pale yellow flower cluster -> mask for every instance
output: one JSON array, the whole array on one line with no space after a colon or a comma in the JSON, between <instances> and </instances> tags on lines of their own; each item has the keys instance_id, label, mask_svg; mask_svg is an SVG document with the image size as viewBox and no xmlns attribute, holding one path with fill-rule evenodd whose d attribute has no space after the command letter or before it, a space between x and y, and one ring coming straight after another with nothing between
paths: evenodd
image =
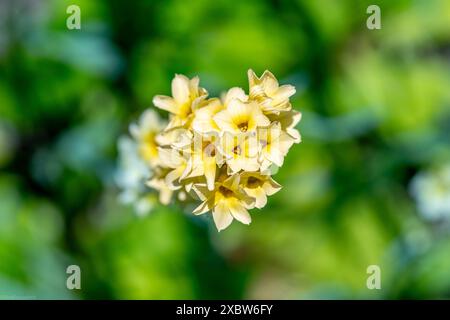
<instances>
[{"instance_id":1,"label":"pale yellow flower cluster","mask_svg":"<svg viewBox=\"0 0 450 320\"><path fill-rule=\"evenodd\" d=\"M131 126L131 132L136 142L139 155L150 169L151 177L147 182L148 186L159 191L159 199L164 204L168 204L175 194L179 200L193 199L201 202L192 212L197 215L211 211L216 226L219 231L228 227L234 219L246 224L252 222L248 210L254 208L263 208L267 202L267 197L279 191L281 186L270 177L273 169L282 166L284 159L292 145L300 142L300 134L295 128L301 117L300 113L293 110L289 99L296 92L292 85L280 85L272 73L265 71L261 77L257 77L253 71L249 69L249 94L239 87L232 88L220 98L209 98L207 91L199 86L199 77L190 79L182 75L176 75L172 82L172 96L155 95L153 102L155 106L170 113L168 124L161 125L162 121L155 121L157 116L155 112L147 111L139 123Z\"/></svg>"}]
</instances>

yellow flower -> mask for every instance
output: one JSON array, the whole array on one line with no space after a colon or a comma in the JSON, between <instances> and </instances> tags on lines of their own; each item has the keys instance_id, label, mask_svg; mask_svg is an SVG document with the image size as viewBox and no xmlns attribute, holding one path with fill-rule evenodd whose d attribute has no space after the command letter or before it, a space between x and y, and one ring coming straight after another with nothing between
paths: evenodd
<instances>
[{"instance_id":1,"label":"yellow flower","mask_svg":"<svg viewBox=\"0 0 450 320\"><path fill-rule=\"evenodd\" d=\"M259 170L258 155L258 141L256 137L256 131L253 135L249 133L245 134L240 134L236 135L231 133L225 132L221 138L219 151L221 155L219 162L220 165L224 162L228 165L228 169L231 174L239 172L240 170L249 171L255 171Z\"/></svg>"},{"instance_id":2,"label":"yellow flower","mask_svg":"<svg viewBox=\"0 0 450 320\"><path fill-rule=\"evenodd\" d=\"M217 113L213 118L219 128L223 131L238 134L255 131L259 127L264 127L270 125L270 120L264 115L256 102L244 102L235 98L230 101L225 109Z\"/></svg>"},{"instance_id":3,"label":"yellow flower","mask_svg":"<svg viewBox=\"0 0 450 320\"><path fill-rule=\"evenodd\" d=\"M208 100L206 105L201 107L196 110L194 114L194 118L192 122L192 128L196 131L202 133L216 132L221 131L213 119L214 115L223 109L223 106L220 100L216 98Z\"/></svg>"},{"instance_id":4,"label":"yellow flower","mask_svg":"<svg viewBox=\"0 0 450 320\"><path fill-rule=\"evenodd\" d=\"M207 212L212 211L213 218L218 231L220 231L228 227L234 218L244 224L249 224L251 221L251 217L247 210L253 208L254 203L254 199L248 196L239 185L239 175L237 174L230 176L225 174L220 176L218 180L215 184L215 188L211 191L204 186L199 185L194 186L194 190L202 202L193 212L194 214L199 215Z\"/></svg>"},{"instance_id":5,"label":"yellow flower","mask_svg":"<svg viewBox=\"0 0 450 320\"><path fill-rule=\"evenodd\" d=\"M219 138L218 134L214 132L206 134L202 134L181 128L174 128L167 131L167 135L164 136L165 148L160 148L160 157L165 159L161 161L163 165L168 166L177 170L170 177L178 177L179 181L184 180L182 183L189 190L192 179L186 180L186 179L204 176L210 189L212 189L214 184L216 165L219 160L219 153L216 151Z\"/></svg>"},{"instance_id":6,"label":"yellow flower","mask_svg":"<svg viewBox=\"0 0 450 320\"><path fill-rule=\"evenodd\" d=\"M120 152L131 157L125 161L127 171L117 181L124 190L124 197L133 201L141 211L148 210L155 193L148 192L144 184L158 191L160 202L167 205L173 197L183 202L202 201L192 213L199 214L211 211L216 226L219 231L228 227L234 219L246 224L252 222L248 210L254 208L262 209L267 203L267 197L279 191L281 186L272 179L273 168L282 166L285 157L292 144L301 142L301 137L296 127L301 118L301 113L292 109L289 99L295 92L295 87L288 85L279 86L277 79L268 70L259 78L249 69L249 91L248 95L241 88L233 87L219 98L208 98L208 92L199 86L199 77L190 79L182 75L176 75L172 81L172 97L159 95L153 97L153 103L159 108L169 112L169 121L167 125L161 123L156 113L151 111L144 112L138 123L130 125L130 131L135 140ZM140 202L142 193L145 197Z\"/></svg>"},{"instance_id":7,"label":"yellow flower","mask_svg":"<svg viewBox=\"0 0 450 320\"><path fill-rule=\"evenodd\" d=\"M192 132L189 130L182 127L172 127L174 128L167 129L161 132L157 135L155 139L158 145L162 147L169 147L171 148L175 146L186 144L190 144L190 139L192 139Z\"/></svg>"},{"instance_id":8,"label":"yellow flower","mask_svg":"<svg viewBox=\"0 0 450 320\"><path fill-rule=\"evenodd\" d=\"M249 99L257 101L260 104L261 108L265 114L278 113L282 111L288 111L292 108L289 99L296 92L295 87L288 85L279 86L278 81L272 73L266 70L260 78L258 78L252 69L248 70L249 88Z\"/></svg>"},{"instance_id":9,"label":"yellow flower","mask_svg":"<svg viewBox=\"0 0 450 320\"><path fill-rule=\"evenodd\" d=\"M274 181L269 175L265 175L258 172L244 172L240 174L240 184L247 195L255 199L255 207L261 209L266 205L267 201L267 196L273 195L281 189L281 185Z\"/></svg>"},{"instance_id":10,"label":"yellow flower","mask_svg":"<svg viewBox=\"0 0 450 320\"><path fill-rule=\"evenodd\" d=\"M294 143L298 143L301 142L301 137L299 131L294 127L299 123L301 119L301 113L293 109L289 111L281 112L277 115L275 114L269 115L269 118L272 122L276 121L280 123L281 129L294 139Z\"/></svg>"},{"instance_id":11,"label":"yellow flower","mask_svg":"<svg viewBox=\"0 0 450 320\"><path fill-rule=\"evenodd\" d=\"M183 75L178 75L178 73L172 81L172 97L158 95L153 98L154 105L161 109L165 110L171 113L171 118L167 129L179 126L184 126L192 120L193 111L198 107L202 100L206 99L207 95L207 91L199 86L199 78L197 77L190 79Z\"/></svg>"},{"instance_id":12,"label":"yellow flower","mask_svg":"<svg viewBox=\"0 0 450 320\"><path fill-rule=\"evenodd\" d=\"M222 95L221 99L225 108L233 99L237 99L241 101L246 102L248 101L248 97L245 93L243 89L238 87L234 87L230 89L223 95Z\"/></svg>"},{"instance_id":13,"label":"yellow flower","mask_svg":"<svg viewBox=\"0 0 450 320\"><path fill-rule=\"evenodd\" d=\"M191 171L187 175L188 178L199 177L204 176L209 190L214 189L214 184L216 176L217 164L220 160L220 156L218 149L219 137L213 133L209 134L202 134L195 133L191 148L191 155L188 161L188 170Z\"/></svg>"},{"instance_id":14,"label":"yellow flower","mask_svg":"<svg viewBox=\"0 0 450 320\"><path fill-rule=\"evenodd\" d=\"M163 130L166 124L160 119L156 112L150 110L146 110L141 116L137 125L134 123L130 125L130 132L133 137L137 142L138 146L138 150L139 156L153 167L159 164L158 149L157 151L158 145L156 138L160 131Z\"/></svg>"},{"instance_id":15,"label":"yellow flower","mask_svg":"<svg viewBox=\"0 0 450 320\"><path fill-rule=\"evenodd\" d=\"M210 99L203 104L206 105L196 109L193 122L192 123L192 128L196 131L203 133L219 132L221 130L214 119L214 116L221 111L227 108L230 102L234 99L238 99L241 101L247 101L248 98L243 89L236 87L229 89L226 94L224 94L220 100L216 98Z\"/></svg>"},{"instance_id":16,"label":"yellow flower","mask_svg":"<svg viewBox=\"0 0 450 320\"><path fill-rule=\"evenodd\" d=\"M263 128L258 131L258 138L260 143L259 160L261 164L260 170L263 172L269 168L273 164L279 167L283 166L284 158L294 142L294 139L281 129L281 126L279 122L275 122L268 128Z\"/></svg>"}]
</instances>

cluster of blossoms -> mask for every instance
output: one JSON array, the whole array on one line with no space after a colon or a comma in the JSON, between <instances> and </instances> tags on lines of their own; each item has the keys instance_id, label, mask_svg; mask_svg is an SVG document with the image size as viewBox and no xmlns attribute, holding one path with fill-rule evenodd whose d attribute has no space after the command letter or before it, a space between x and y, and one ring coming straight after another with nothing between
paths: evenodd
<instances>
[{"instance_id":1,"label":"cluster of blossoms","mask_svg":"<svg viewBox=\"0 0 450 320\"><path fill-rule=\"evenodd\" d=\"M249 93L238 87L231 88L219 98L209 98L207 91L199 86L199 77L190 79L182 75L176 75L172 82L172 96L155 96L152 102L155 106L170 113L169 122L163 122L153 110L145 111L137 124L131 124L130 131L133 139L123 138L119 144L122 161L122 171L118 181L124 190L121 196L125 201L135 203L143 212L147 208L153 192L145 190L146 186L159 192L159 202L167 204L175 197L182 201L201 201L192 212L197 215L211 212L218 231L225 229L235 219L247 225L252 221L247 209L264 207L267 202L267 197L279 191L281 186L270 177L275 169L282 166L284 158L293 144L300 142L300 134L295 128L301 117L300 113L293 110L289 99L296 92L292 85L280 85L272 73L265 71L261 77L257 77L253 71L249 69Z\"/></svg>"}]
</instances>

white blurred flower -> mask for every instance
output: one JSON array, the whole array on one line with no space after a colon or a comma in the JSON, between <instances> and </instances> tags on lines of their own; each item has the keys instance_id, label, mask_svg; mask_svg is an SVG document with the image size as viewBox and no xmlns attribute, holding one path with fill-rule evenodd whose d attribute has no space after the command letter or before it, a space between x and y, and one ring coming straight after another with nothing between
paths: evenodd
<instances>
[{"instance_id":1,"label":"white blurred flower","mask_svg":"<svg viewBox=\"0 0 450 320\"><path fill-rule=\"evenodd\" d=\"M139 155L138 148L138 144L130 138L126 137L121 137L118 142L119 156L119 166L115 177L116 183L122 191L119 196L120 202L127 204L133 204L136 211L139 215L147 214L152 208L155 201L154 196L150 195L150 190L146 187L145 183L151 175L150 167L146 165L146 164Z\"/></svg>"},{"instance_id":2,"label":"white blurred flower","mask_svg":"<svg viewBox=\"0 0 450 320\"><path fill-rule=\"evenodd\" d=\"M146 185L150 187L159 192L159 200L163 205L167 205L170 203L174 191L170 188L169 187L165 181L165 177L167 173L167 170L157 170L162 172L155 174L156 175L146 182Z\"/></svg>"},{"instance_id":3,"label":"white blurred flower","mask_svg":"<svg viewBox=\"0 0 450 320\"><path fill-rule=\"evenodd\" d=\"M131 124L129 130L131 134L136 141L139 154L140 158L141 158L147 162L153 167L159 164L158 149L158 145L157 140L158 134L166 127L166 122L162 121L159 117L157 113L153 110L147 109L141 116L138 123L136 125L135 123Z\"/></svg>"},{"instance_id":4,"label":"white blurred flower","mask_svg":"<svg viewBox=\"0 0 450 320\"><path fill-rule=\"evenodd\" d=\"M426 220L435 221L450 220L450 164L436 169L420 172L412 179L410 187L411 193L416 200L418 209L420 213Z\"/></svg>"}]
</instances>

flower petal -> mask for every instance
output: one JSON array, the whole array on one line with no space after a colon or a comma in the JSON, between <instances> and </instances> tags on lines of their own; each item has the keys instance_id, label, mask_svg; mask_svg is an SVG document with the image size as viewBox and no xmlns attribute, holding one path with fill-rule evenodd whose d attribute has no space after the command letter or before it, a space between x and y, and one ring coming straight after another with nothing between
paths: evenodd
<instances>
[{"instance_id":1,"label":"flower petal","mask_svg":"<svg viewBox=\"0 0 450 320\"><path fill-rule=\"evenodd\" d=\"M248 225L251 221L251 217L247 210L237 199L233 199L228 201L227 202L228 206L232 216L237 220L242 223Z\"/></svg>"},{"instance_id":2,"label":"flower petal","mask_svg":"<svg viewBox=\"0 0 450 320\"><path fill-rule=\"evenodd\" d=\"M244 102L238 99L233 99L227 104L226 109L227 111L234 122L239 122L237 121L248 119L250 115L251 112L257 104L253 102L249 103Z\"/></svg>"},{"instance_id":3,"label":"flower petal","mask_svg":"<svg viewBox=\"0 0 450 320\"><path fill-rule=\"evenodd\" d=\"M264 90L268 96L272 96L278 89L279 84L276 78L270 71L266 70L265 70L261 78L261 80L263 84Z\"/></svg>"},{"instance_id":4,"label":"flower petal","mask_svg":"<svg viewBox=\"0 0 450 320\"><path fill-rule=\"evenodd\" d=\"M164 205L168 205L170 202L173 192L173 191L167 188L164 188L160 190L159 197L159 201Z\"/></svg>"},{"instance_id":5,"label":"flower petal","mask_svg":"<svg viewBox=\"0 0 450 320\"><path fill-rule=\"evenodd\" d=\"M177 190L181 188L181 187L178 182L180 178L180 177L185 169L184 166L181 166L169 172L166 176L164 180L167 185L168 188L172 190Z\"/></svg>"},{"instance_id":6,"label":"flower petal","mask_svg":"<svg viewBox=\"0 0 450 320\"><path fill-rule=\"evenodd\" d=\"M247 101L248 98L243 89L238 87L234 87L230 89L229 89L224 98L223 97L223 102L226 106L227 105L231 102L232 99L238 99L242 101Z\"/></svg>"},{"instance_id":7,"label":"flower petal","mask_svg":"<svg viewBox=\"0 0 450 320\"><path fill-rule=\"evenodd\" d=\"M188 78L186 76L182 75L176 74L174 79L172 81L172 95L175 101L180 104L184 103L188 101L190 97L190 82Z\"/></svg>"},{"instance_id":8,"label":"flower petal","mask_svg":"<svg viewBox=\"0 0 450 320\"><path fill-rule=\"evenodd\" d=\"M258 84L259 83L259 79L256 75L254 71L251 69L248 70L248 74L249 86L250 88Z\"/></svg>"},{"instance_id":9,"label":"flower petal","mask_svg":"<svg viewBox=\"0 0 450 320\"><path fill-rule=\"evenodd\" d=\"M282 187L281 185L271 178L269 178L262 186L262 187L267 195L270 196L274 194L279 191Z\"/></svg>"},{"instance_id":10,"label":"flower petal","mask_svg":"<svg viewBox=\"0 0 450 320\"><path fill-rule=\"evenodd\" d=\"M165 110L169 112L174 114L177 113L177 105L174 99L170 97L162 95L156 95L153 99L153 104L157 107L163 110Z\"/></svg>"},{"instance_id":11,"label":"flower petal","mask_svg":"<svg viewBox=\"0 0 450 320\"><path fill-rule=\"evenodd\" d=\"M296 90L294 86L290 85L281 85L283 86L279 87L274 98L277 102L286 101L293 95L296 93Z\"/></svg>"},{"instance_id":12,"label":"flower petal","mask_svg":"<svg viewBox=\"0 0 450 320\"><path fill-rule=\"evenodd\" d=\"M234 132L239 130L235 123L234 122L232 117L228 110L223 110L214 115L213 119L217 125L220 129L226 132Z\"/></svg>"},{"instance_id":13,"label":"flower petal","mask_svg":"<svg viewBox=\"0 0 450 320\"><path fill-rule=\"evenodd\" d=\"M239 185L240 177L238 174L234 174L228 178L223 182L223 185L231 189L231 190L235 190L239 188Z\"/></svg>"},{"instance_id":14,"label":"flower petal","mask_svg":"<svg viewBox=\"0 0 450 320\"><path fill-rule=\"evenodd\" d=\"M265 192L262 187L259 187L255 188L246 188L245 190L247 194L255 199L255 207L260 209L264 207L267 203L267 197Z\"/></svg>"},{"instance_id":15,"label":"flower petal","mask_svg":"<svg viewBox=\"0 0 450 320\"><path fill-rule=\"evenodd\" d=\"M205 200L197 207L193 210L193 214L198 215L204 214L205 213L209 211L210 211L209 202L210 201Z\"/></svg>"},{"instance_id":16,"label":"flower petal","mask_svg":"<svg viewBox=\"0 0 450 320\"><path fill-rule=\"evenodd\" d=\"M228 227L231 223L233 219L233 218L229 209L227 206L225 201L221 201L214 207L213 212L213 218L216 226L219 232L224 229Z\"/></svg>"},{"instance_id":17,"label":"flower petal","mask_svg":"<svg viewBox=\"0 0 450 320\"><path fill-rule=\"evenodd\" d=\"M162 164L165 166L172 168L177 168L181 166L184 162L183 158L182 157L177 150L166 148L164 148L158 147L158 154Z\"/></svg>"},{"instance_id":18,"label":"flower petal","mask_svg":"<svg viewBox=\"0 0 450 320\"><path fill-rule=\"evenodd\" d=\"M216 164L215 157L208 157L204 156L204 175L206 179L208 188L209 190L213 190L214 188L215 179L216 173Z\"/></svg>"}]
</instances>

